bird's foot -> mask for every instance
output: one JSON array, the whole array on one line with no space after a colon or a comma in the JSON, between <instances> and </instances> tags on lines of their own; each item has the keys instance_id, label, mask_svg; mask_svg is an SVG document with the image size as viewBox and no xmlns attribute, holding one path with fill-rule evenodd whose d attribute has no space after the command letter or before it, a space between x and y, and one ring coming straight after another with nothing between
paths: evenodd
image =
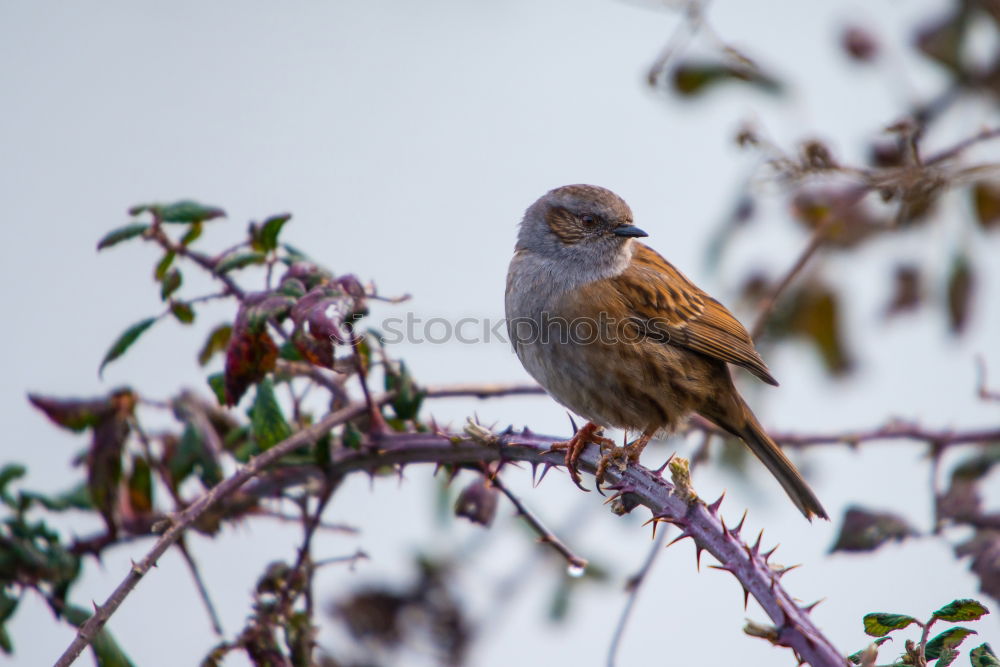
<instances>
[{"instance_id":1,"label":"bird's foot","mask_svg":"<svg viewBox=\"0 0 1000 667\"><path fill-rule=\"evenodd\" d=\"M582 479L578 470L578 462L587 445L591 443L598 444L602 449L607 446L613 446L614 442L610 439L601 436L602 426L589 422L576 431L570 440L562 442L553 443L548 451L565 451L565 464L574 483L582 490L587 491L582 484Z\"/></svg>"},{"instance_id":2,"label":"bird's foot","mask_svg":"<svg viewBox=\"0 0 1000 667\"><path fill-rule=\"evenodd\" d=\"M624 473L630 463L638 463L641 453L651 438L651 434L644 434L632 442L620 447L610 443L610 450L604 452L598 463L595 476L599 492L609 466L613 466L620 473Z\"/></svg>"}]
</instances>

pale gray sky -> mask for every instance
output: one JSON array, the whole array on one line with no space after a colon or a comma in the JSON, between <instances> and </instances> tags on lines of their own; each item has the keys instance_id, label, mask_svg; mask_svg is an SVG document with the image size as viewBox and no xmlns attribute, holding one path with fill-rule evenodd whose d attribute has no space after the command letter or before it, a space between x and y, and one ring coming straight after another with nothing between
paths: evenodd
<instances>
[{"instance_id":1,"label":"pale gray sky","mask_svg":"<svg viewBox=\"0 0 1000 667\"><path fill-rule=\"evenodd\" d=\"M720 0L709 10L712 27L792 85L783 99L722 89L701 103L683 103L647 90L644 71L676 25L678 16L646 3L587 0L260 2L106 2L96 5L43 0L0 3L0 176L6 235L0 258L8 323L0 333L7 356L2 395L7 427L2 459L28 463L30 488L59 490L75 479L67 461L85 443L50 426L23 398L27 390L59 395L93 395L125 382L160 396L180 386L204 386L193 357L209 325L232 314L208 308L194 332L169 324L152 331L99 381L95 371L105 347L127 324L157 311L152 250L133 247L95 254L96 239L125 220L131 203L192 197L227 208L231 220L213 224L206 243L227 246L251 219L292 210L286 238L335 270L375 280L385 294L413 293L409 308L422 317L501 316L504 277L519 216L536 197L553 186L585 181L613 188L629 202L653 246L722 300L732 302L737 278L753 265L782 271L804 241L790 230L780 198L764 206L768 223L736 243L723 271L709 274L703 261L706 242L757 161L731 141L741 120L754 119L783 145L818 135L849 159L908 102L937 90L939 73L905 55L909 30L936 2L745 3ZM882 327L877 316L888 286L885 257L914 253L941 267L963 234L960 221L949 220L920 235L895 237L823 267L832 280L848 274L853 290L849 323L862 366L856 377L836 385L827 382L810 351L789 344L768 359L783 386L750 393L765 423L786 430L827 430L876 425L895 415L942 427L996 423L995 410L974 401L974 356L981 353L1000 379L998 292L997 240L978 245L981 305L968 336L955 342L937 317L915 317ZM507 480L586 557L613 566L616 585L583 589L566 625L551 628L543 620L557 574L555 566L535 568L522 591L501 614L491 607L492 587L536 550L504 508L488 544L461 573L473 616L486 627L471 664L551 663L600 664L624 599L619 586L644 558L649 539L638 518L616 519L582 496L557 472L532 491L524 473ZM815 620L848 653L864 645L860 616L875 609L924 615L954 597L976 596L976 584L940 539L910 543L866 557L825 556L837 524L808 525L760 470L751 486L708 467L695 480L705 497L728 488L728 519L750 506L749 529L783 545L777 559L806 565L784 581L804 601L827 597ZM791 664L790 654L740 633L744 617L765 620L758 608L742 611L738 584L716 571L695 572L689 544L665 552L646 586L620 655L622 665L657 664ZM478 529L461 523L443 529L432 520L429 471L413 469L405 482L354 480L332 502L328 519L361 524L360 538L321 536L317 552L328 557L363 548L374 557L355 571L328 568L319 583L324 598L387 577L402 581L415 548L445 554L476 537ZM127 651L140 665L193 664L215 641L180 559L169 554L109 624ZM930 505L922 449L896 443L851 453L836 449L799 458L832 516L854 501L907 513L926 527ZM268 560L293 557L298 534L262 521L228 529L222 540L191 539L230 634L242 627L254 578ZM486 346L402 345L395 350L425 383L524 380L527 376L503 344ZM484 420L530 425L539 432L565 432L565 413L547 398L455 402L429 405L438 418L459 423L475 409ZM51 663L72 637L37 600L27 599L12 626L17 666ZM849 19L868 24L886 41L897 70L854 72L836 48L836 28ZM102 567L91 562L72 600L103 599L146 545L137 544L110 553ZM997 117L974 109L930 139L937 146ZM672 449L651 447L646 463L659 463ZM990 620L980 630L996 639L997 623ZM96 526L69 524L72 532L86 533ZM396 310L380 306L372 317L391 316Z\"/></svg>"}]
</instances>

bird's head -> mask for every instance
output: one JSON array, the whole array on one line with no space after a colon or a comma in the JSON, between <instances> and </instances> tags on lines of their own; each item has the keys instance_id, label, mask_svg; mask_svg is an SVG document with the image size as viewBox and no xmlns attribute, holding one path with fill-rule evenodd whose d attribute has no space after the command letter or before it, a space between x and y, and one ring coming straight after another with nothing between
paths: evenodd
<instances>
[{"instance_id":1,"label":"bird's head","mask_svg":"<svg viewBox=\"0 0 1000 667\"><path fill-rule=\"evenodd\" d=\"M631 243L634 238L648 236L645 232L634 225L630 208L619 196L607 189L591 185L567 185L547 192L527 209L519 231L517 249L557 259L569 259L574 261L603 263L631 255Z\"/></svg>"}]
</instances>

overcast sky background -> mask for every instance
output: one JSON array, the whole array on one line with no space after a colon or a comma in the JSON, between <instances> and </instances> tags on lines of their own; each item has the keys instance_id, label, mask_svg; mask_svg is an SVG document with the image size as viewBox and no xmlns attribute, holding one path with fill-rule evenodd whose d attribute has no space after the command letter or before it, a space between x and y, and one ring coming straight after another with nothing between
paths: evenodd
<instances>
[{"instance_id":1,"label":"overcast sky background","mask_svg":"<svg viewBox=\"0 0 1000 667\"><path fill-rule=\"evenodd\" d=\"M1 459L28 464L27 488L55 491L76 480L68 461L85 440L59 431L26 404L25 392L92 396L126 383L161 398L179 386L205 387L194 357L208 327L233 315L224 308L205 308L194 330L167 323L155 328L98 380L98 359L123 327L158 310L152 249L132 246L95 254L96 239L125 221L131 203L193 198L225 207L230 221L212 224L204 245L220 249L237 239L248 220L291 210L285 238L334 270L376 280L382 293L414 295L406 306L376 307L372 322L410 310L420 318L502 317L504 278L520 214L552 186L580 182L605 185L626 198L653 246L723 302L734 303L737 280L751 266L778 273L791 263L805 239L791 230L780 197L764 204L768 223L738 240L720 271L707 270L704 249L758 159L734 147L739 122L752 118L783 146L819 135L848 161L909 102L937 91L940 73L908 56L909 31L940 2L714 3L709 14L712 27L791 85L782 99L732 88L690 104L648 90L644 71L679 21L655 2L591 0L260 2L105 2L98 5L41 0L0 3L0 181L5 221L0 267L8 320L0 335L7 354L1 393L7 433ZM468 549L460 575L472 618L483 625L470 664L600 664L624 600L621 585L645 557L649 537L640 517L614 518L558 471L533 491L526 472L509 471L504 479L581 554L612 569L611 585L583 584L565 625L551 627L543 619L562 566L544 556L526 570L509 604L496 606L497 585L539 553L504 505L494 530L435 522L429 470L407 469L406 482L353 480L335 496L326 519L361 525L360 537L322 534L315 544L319 558L365 550L373 557L354 570L327 568L318 590L324 600L373 580L405 583L417 548L443 555ZM980 353L1000 382L997 239L977 244L980 304L967 337L952 339L937 314L881 324L878 313L887 296L889 256L917 255L942 268L962 238L965 223L950 219L920 234L893 237L824 265L824 275L853 285L848 324L861 367L849 381L829 383L810 350L790 344L768 355L780 389L755 387L748 396L766 424L790 432L872 427L898 415L938 427L996 424L996 408L975 400L975 356ZM838 523L808 525L761 469L749 483L708 466L696 475L696 489L708 498L728 489L724 517L733 522L749 506L748 531L766 527L765 544L782 543L777 560L805 565L784 583L805 602L826 598L813 617L845 653L862 648L861 616L875 610L925 614L956 597L976 596L976 583L943 540L927 538L864 557L826 556ZM653 664L792 664L790 654L739 632L745 617L766 620L754 603L744 614L737 582L716 571L696 572L689 543L664 552L644 590L620 654L622 665ZM170 552L111 621L110 628L137 665L195 664L216 641L181 560ZM839 447L796 457L834 518L852 501L905 513L926 529L930 516L927 471L920 447L894 443L848 452ZM191 539L230 636L243 626L253 582L267 561L294 556L298 532L262 520L226 530L223 540ZM506 345L400 345L394 350L424 383L527 380ZM459 424L475 409L483 420L564 434L565 412L545 397L449 402L427 406L441 420ZM12 625L16 665L49 664L73 637L38 600L27 598ZM850 19L870 26L884 41L895 69L856 72L838 50L836 30ZM101 566L91 563L72 600L103 600L147 543L112 551ZM939 148L998 117L972 107L927 140ZM647 449L645 464L658 466L674 448L690 453L690 442ZM995 619L978 624L983 640L1000 640ZM70 520L67 531L83 535L98 526ZM330 630L322 638L342 650L344 638Z\"/></svg>"}]
</instances>

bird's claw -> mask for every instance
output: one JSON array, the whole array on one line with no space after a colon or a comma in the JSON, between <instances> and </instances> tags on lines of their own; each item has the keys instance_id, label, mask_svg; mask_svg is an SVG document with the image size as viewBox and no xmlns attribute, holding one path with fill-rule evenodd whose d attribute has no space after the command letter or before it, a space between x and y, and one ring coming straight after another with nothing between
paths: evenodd
<instances>
[{"instance_id":1,"label":"bird's claw","mask_svg":"<svg viewBox=\"0 0 1000 667\"><path fill-rule=\"evenodd\" d=\"M613 441L600 435L603 427L589 422L574 433L569 441L552 443L548 451L565 451L565 464L572 480L577 487L584 491L590 491L582 485L582 478L579 473L578 466L579 460L588 444L593 443L598 444L602 449L606 446L613 445Z\"/></svg>"}]
</instances>

